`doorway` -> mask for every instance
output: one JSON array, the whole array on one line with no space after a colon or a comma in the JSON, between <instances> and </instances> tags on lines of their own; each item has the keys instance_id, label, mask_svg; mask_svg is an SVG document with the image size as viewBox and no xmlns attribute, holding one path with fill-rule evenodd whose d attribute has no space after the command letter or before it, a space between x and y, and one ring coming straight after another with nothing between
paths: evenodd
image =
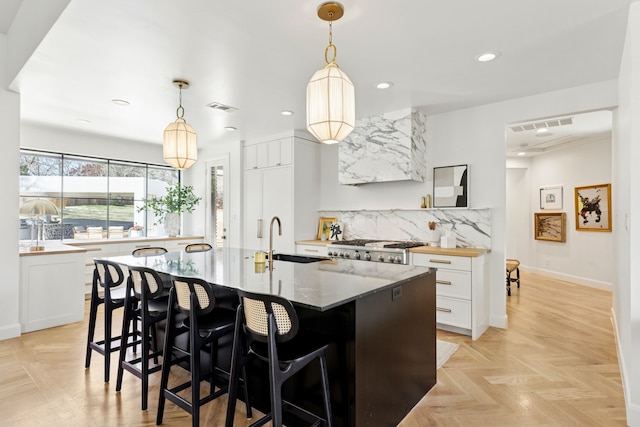
<instances>
[{"instance_id":1,"label":"doorway","mask_svg":"<svg viewBox=\"0 0 640 427\"><path fill-rule=\"evenodd\" d=\"M228 178L229 174L229 154L227 153L206 161L207 178L206 183L206 227L205 227L206 239L216 248L228 247L228 236L229 214L228 204L229 186Z\"/></svg>"}]
</instances>

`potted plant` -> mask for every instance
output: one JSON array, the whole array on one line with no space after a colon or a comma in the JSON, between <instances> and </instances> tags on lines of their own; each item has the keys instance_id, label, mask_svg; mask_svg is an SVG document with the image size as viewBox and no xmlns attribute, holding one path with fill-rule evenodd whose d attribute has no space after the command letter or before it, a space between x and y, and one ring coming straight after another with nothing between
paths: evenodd
<instances>
[{"instance_id":1,"label":"potted plant","mask_svg":"<svg viewBox=\"0 0 640 427\"><path fill-rule=\"evenodd\" d=\"M191 213L199 203L202 197L197 197L193 192L193 187L182 185L179 181L177 183L166 187L166 194L160 197L153 195L149 198L143 199L143 205L138 208L138 212L151 209L157 221L153 223L164 223L165 230L170 237L176 237L180 230L180 214L186 212Z\"/></svg>"}]
</instances>

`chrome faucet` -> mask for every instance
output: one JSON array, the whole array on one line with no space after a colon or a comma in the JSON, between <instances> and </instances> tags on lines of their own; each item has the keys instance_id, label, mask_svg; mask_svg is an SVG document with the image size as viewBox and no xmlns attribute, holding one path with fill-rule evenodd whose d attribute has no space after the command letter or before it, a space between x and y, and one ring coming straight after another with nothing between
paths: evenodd
<instances>
[{"instance_id":1,"label":"chrome faucet","mask_svg":"<svg viewBox=\"0 0 640 427\"><path fill-rule=\"evenodd\" d=\"M269 265L269 271L273 270L273 226L274 222L277 222L278 226L278 233L281 237L282 234L281 223L280 219L276 216L274 216L271 220L270 224L269 245L268 259Z\"/></svg>"}]
</instances>

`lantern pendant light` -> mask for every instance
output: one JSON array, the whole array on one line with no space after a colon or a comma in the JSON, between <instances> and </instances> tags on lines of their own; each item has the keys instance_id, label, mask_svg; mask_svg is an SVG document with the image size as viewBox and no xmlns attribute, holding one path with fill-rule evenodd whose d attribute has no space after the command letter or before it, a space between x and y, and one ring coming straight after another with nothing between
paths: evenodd
<instances>
[{"instance_id":1,"label":"lantern pendant light","mask_svg":"<svg viewBox=\"0 0 640 427\"><path fill-rule=\"evenodd\" d=\"M174 80L173 84L179 88L179 106L176 112L178 118L165 128L163 136L163 156L165 161L171 166L176 169L182 170L187 169L193 165L197 159L197 136L193 128L188 124L184 118L184 109L181 104L182 100L182 89L189 89L189 82L182 80Z\"/></svg>"},{"instance_id":2,"label":"lantern pendant light","mask_svg":"<svg viewBox=\"0 0 640 427\"><path fill-rule=\"evenodd\" d=\"M332 42L332 22L341 18L345 11L341 4L334 2L329 2L321 5L318 9L318 16L322 19L329 22L329 43L325 51L325 67L315 72L307 86L307 128L319 141L329 144L337 143L342 140L353 130L355 123L355 93L353 84L347 75L341 70L336 62L337 48ZM329 52L332 51L332 57L329 61Z\"/></svg>"}]
</instances>

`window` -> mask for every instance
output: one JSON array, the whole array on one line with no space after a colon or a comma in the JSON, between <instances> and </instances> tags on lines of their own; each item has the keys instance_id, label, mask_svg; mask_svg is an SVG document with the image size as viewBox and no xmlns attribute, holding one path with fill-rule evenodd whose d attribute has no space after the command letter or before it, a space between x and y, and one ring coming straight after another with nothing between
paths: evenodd
<instances>
[{"instance_id":1,"label":"window","mask_svg":"<svg viewBox=\"0 0 640 427\"><path fill-rule=\"evenodd\" d=\"M139 236L155 236L165 231L154 224L155 218L145 218L145 212L136 211L148 194L162 195L166 186L180 180L178 171L167 166L154 165L116 160L25 150L21 150L20 165L20 203L33 199L40 198L50 200L58 209L58 214L39 218L40 227L32 227L35 219L25 215L20 218L20 240L35 238L33 234L37 229L44 240L94 238L103 237L110 238L127 236L130 230Z\"/></svg>"}]
</instances>

